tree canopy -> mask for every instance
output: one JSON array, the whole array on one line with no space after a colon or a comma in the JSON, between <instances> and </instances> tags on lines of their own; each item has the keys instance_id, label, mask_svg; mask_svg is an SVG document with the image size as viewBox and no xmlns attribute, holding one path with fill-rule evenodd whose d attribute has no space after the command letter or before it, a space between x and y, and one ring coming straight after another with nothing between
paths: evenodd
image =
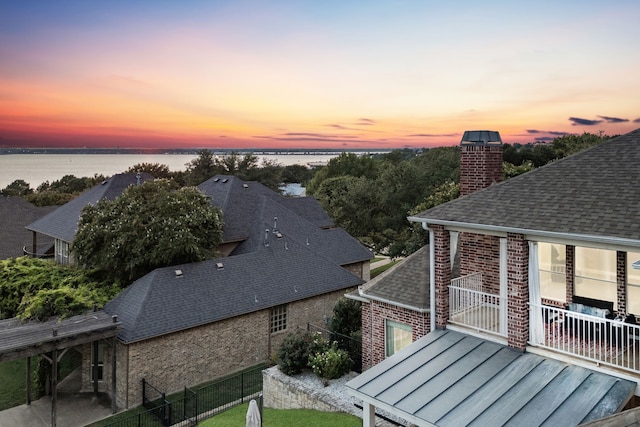
<instances>
[{"instance_id":1,"label":"tree canopy","mask_svg":"<svg viewBox=\"0 0 640 427\"><path fill-rule=\"evenodd\" d=\"M194 187L176 188L176 184L167 180L145 181L142 185L128 187L119 197L111 201L104 200L84 208L72 249L80 264L101 270L111 278L122 283L129 283L158 267L199 261L215 257L215 247L221 242L222 226L222 214L219 208L212 206L208 197Z\"/></svg>"}]
</instances>

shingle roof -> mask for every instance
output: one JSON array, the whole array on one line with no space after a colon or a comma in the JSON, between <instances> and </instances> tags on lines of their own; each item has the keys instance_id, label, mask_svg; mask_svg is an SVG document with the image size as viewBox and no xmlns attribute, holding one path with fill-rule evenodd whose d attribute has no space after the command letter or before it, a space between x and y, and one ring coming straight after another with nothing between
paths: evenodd
<instances>
[{"instance_id":1,"label":"shingle roof","mask_svg":"<svg viewBox=\"0 0 640 427\"><path fill-rule=\"evenodd\" d=\"M254 181L244 181L234 176L217 175L197 186L201 191L210 197L213 205L221 208L224 214L223 242L241 241L247 239L250 233L249 229L253 224L253 218L264 197L276 201L312 223L319 227L331 227L333 223L326 213L315 199L310 197L292 198L287 198L259 183Z\"/></svg>"},{"instance_id":2,"label":"shingle roof","mask_svg":"<svg viewBox=\"0 0 640 427\"><path fill-rule=\"evenodd\" d=\"M482 227L489 229L529 233L570 235L577 239L590 239L621 242L633 246L640 246L640 196L637 181L640 170L640 128L629 133L527 173L428 210L409 219L414 221L455 225Z\"/></svg>"},{"instance_id":3,"label":"shingle roof","mask_svg":"<svg viewBox=\"0 0 640 427\"><path fill-rule=\"evenodd\" d=\"M101 200L113 200L123 192L129 185L135 185L138 181L136 174L117 174L81 194L77 197L59 208L28 225L26 229L48 236L68 242L72 242L76 234L79 218L84 207L88 205L94 205ZM140 183L154 178L150 175L143 172L140 176Z\"/></svg>"},{"instance_id":4,"label":"shingle roof","mask_svg":"<svg viewBox=\"0 0 640 427\"><path fill-rule=\"evenodd\" d=\"M362 288L360 296L377 300L387 301L391 303L398 303L408 307L412 307L421 310L429 309L430 303L429 287L430 279L429 246L424 246L383 273L366 283Z\"/></svg>"},{"instance_id":5,"label":"shingle roof","mask_svg":"<svg viewBox=\"0 0 640 427\"><path fill-rule=\"evenodd\" d=\"M252 312L334 291L342 290L362 284L362 280L338 265L316 254L306 246L285 236L280 239L273 239L268 246L261 245L255 252L212 260L157 269L138 280L104 307L107 313L116 314L124 327L119 336L126 344ZM175 270L181 270L182 276L177 278ZM216 263L222 263L223 268L219 269Z\"/></svg>"},{"instance_id":6,"label":"shingle roof","mask_svg":"<svg viewBox=\"0 0 640 427\"><path fill-rule=\"evenodd\" d=\"M318 227L297 214L278 201L260 195L256 205L248 232L249 237L234 250L231 255L245 254L256 251L259 247L264 245L265 238L271 241L278 239L284 236L306 246L315 253L340 265L344 265L368 260L372 258L372 253L358 241L343 230L338 228L324 229Z\"/></svg>"},{"instance_id":7,"label":"shingle roof","mask_svg":"<svg viewBox=\"0 0 640 427\"><path fill-rule=\"evenodd\" d=\"M32 240L31 233L25 227L30 223L46 215L58 207L52 206L39 207L32 204L19 197L4 197L0 196L0 259L23 256L23 246L31 244Z\"/></svg>"}]
</instances>

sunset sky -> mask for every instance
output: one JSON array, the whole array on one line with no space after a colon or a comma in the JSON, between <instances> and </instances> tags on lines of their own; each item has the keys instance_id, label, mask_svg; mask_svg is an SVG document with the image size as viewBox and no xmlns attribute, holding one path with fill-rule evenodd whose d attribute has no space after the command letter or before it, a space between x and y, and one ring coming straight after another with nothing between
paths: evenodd
<instances>
[{"instance_id":1,"label":"sunset sky","mask_svg":"<svg viewBox=\"0 0 640 427\"><path fill-rule=\"evenodd\" d=\"M504 143L546 141L564 133L603 132L609 135L626 133L640 126L640 1L493 1L365 0L174 1L0 0L0 147L122 147L295 148L380 149L458 144L464 130L487 129L500 131Z\"/></svg>"}]
</instances>

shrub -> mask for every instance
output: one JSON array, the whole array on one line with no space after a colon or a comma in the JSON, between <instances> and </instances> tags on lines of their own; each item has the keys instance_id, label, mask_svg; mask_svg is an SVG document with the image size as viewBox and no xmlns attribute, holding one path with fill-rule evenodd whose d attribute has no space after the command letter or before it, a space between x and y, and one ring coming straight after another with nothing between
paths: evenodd
<instances>
[{"instance_id":1,"label":"shrub","mask_svg":"<svg viewBox=\"0 0 640 427\"><path fill-rule=\"evenodd\" d=\"M309 367L309 359L310 355L327 351L330 347L329 342L318 333L312 334L306 331L298 330L286 335L277 352L277 363L280 371L288 375L294 375L300 373L304 369Z\"/></svg>"},{"instance_id":2,"label":"shrub","mask_svg":"<svg viewBox=\"0 0 640 427\"><path fill-rule=\"evenodd\" d=\"M323 352L310 355L309 360L310 367L316 375L322 379L324 384L327 385L329 380L339 378L349 372L353 363L346 351L334 347L332 347Z\"/></svg>"}]
</instances>

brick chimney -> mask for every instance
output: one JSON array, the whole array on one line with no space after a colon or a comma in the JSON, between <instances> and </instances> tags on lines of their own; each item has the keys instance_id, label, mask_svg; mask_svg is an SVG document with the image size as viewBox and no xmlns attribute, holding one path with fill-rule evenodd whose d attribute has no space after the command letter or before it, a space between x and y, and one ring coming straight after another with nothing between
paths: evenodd
<instances>
[{"instance_id":1,"label":"brick chimney","mask_svg":"<svg viewBox=\"0 0 640 427\"><path fill-rule=\"evenodd\" d=\"M460 192L462 197L476 191L487 187L502 180L502 173L503 153L502 142L498 131L479 130L474 130L472 131L465 131L460 144L461 148L460 175Z\"/></svg>"}]
</instances>

